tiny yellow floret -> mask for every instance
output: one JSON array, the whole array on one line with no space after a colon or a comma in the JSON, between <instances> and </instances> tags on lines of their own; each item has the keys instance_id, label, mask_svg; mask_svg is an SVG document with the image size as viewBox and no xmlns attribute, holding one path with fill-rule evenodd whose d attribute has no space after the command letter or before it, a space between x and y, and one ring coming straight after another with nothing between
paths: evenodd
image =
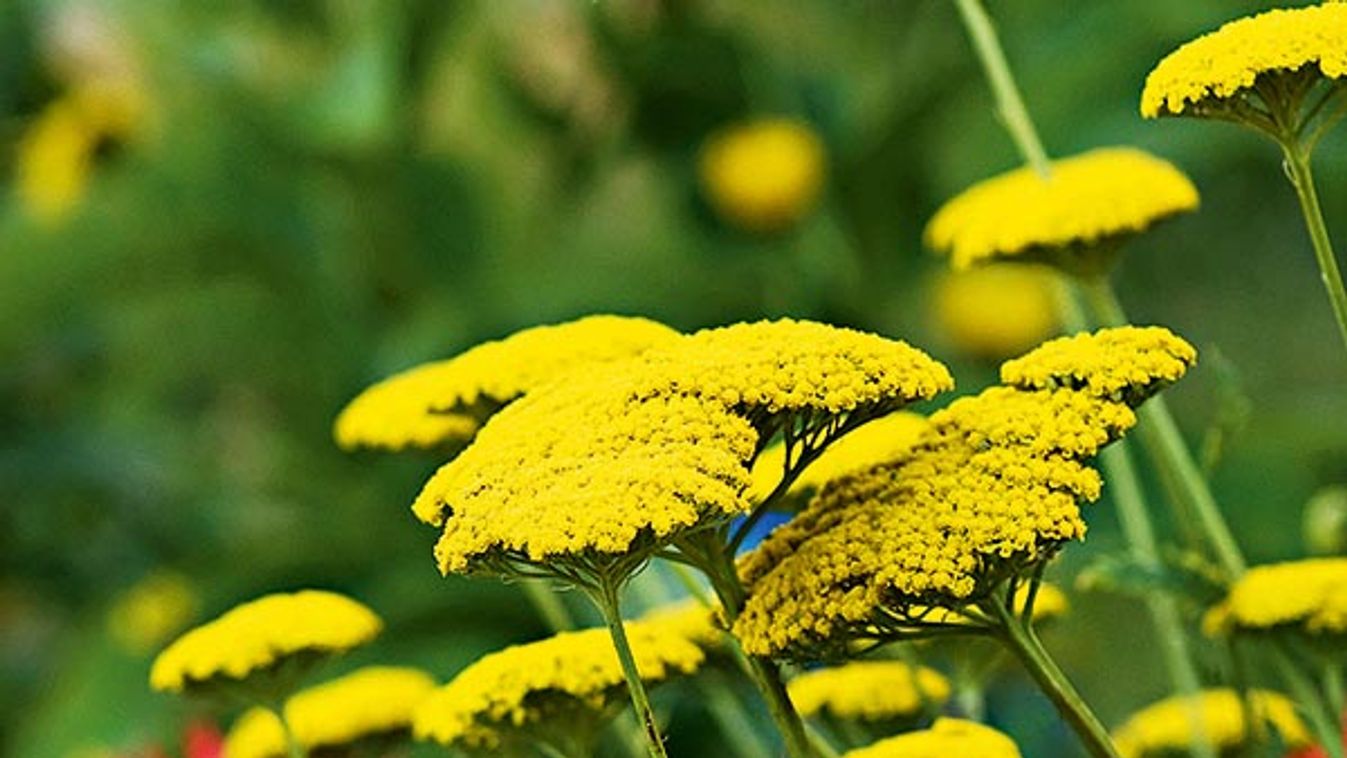
<instances>
[{"instance_id":1,"label":"tiny yellow floret","mask_svg":"<svg viewBox=\"0 0 1347 758\"><path fill-rule=\"evenodd\" d=\"M1258 566L1250 569L1234 583L1226 599L1208 614L1206 628L1211 633L1267 630L1292 627L1312 635L1339 635L1347 633L1347 558L1316 558Z\"/></svg>"},{"instance_id":2,"label":"tiny yellow floret","mask_svg":"<svg viewBox=\"0 0 1347 758\"><path fill-rule=\"evenodd\" d=\"M836 667L819 669L804 673L789 682L788 689L790 697L802 716L809 717L824 714L840 719L851 720L876 721L916 716L928 708L938 708L948 700L951 690L949 681L937 671L926 667L914 667L902 661L853 661Z\"/></svg>"},{"instance_id":3,"label":"tiny yellow floret","mask_svg":"<svg viewBox=\"0 0 1347 758\"><path fill-rule=\"evenodd\" d=\"M893 737L844 754L843 758L1021 758L1021 754L1012 739L995 729L970 721L951 718L940 718L930 728Z\"/></svg>"},{"instance_id":4,"label":"tiny yellow floret","mask_svg":"<svg viewBox=\"0 0 1347 758\"><path fill-rule=\"evenodd\" d=\"M406 370L369 387L348 404L335 421L334 438L345 449L365 447L395 450L411 447L428 448L453 440L468 441L478 429L478 419L499 409L531 389L570 370L589 364L629 357L679 336L673 329L645 318L597 315L565 323L524 329L500 340L483 343L455 357Z\"/></svg>"},{"instance_id":5,"label":"tiny yellow floret","mask_svg":"<svg viewBox=\"0 0 1347 758\"><path fill-rule=\"evenodd\" d=\"M1308 730L1297 714L1295 704L1283 695L1265 691L1252 691L1250 705L1263 721L1251 734L1246 726L1245 705L1237 692L1231 689L1214 689L1201 692L1194 697L1171 697L1153 704L1134 714L1112 734L1113 740L1123 758L1159 758L1189 751L1196 739L1194 719L1199 718L1203 736L1223 755L1249 744L1267 744L1265 730L1268 725L1275 729L1282 743L1289 748L1303 747L1311 743Z\"/></svg>"},{"instance_id":6,"label":"tiny yellow floret","mask_svg":"<svg viewBox=\"0 0 1347 758\"><path fill-rule=\"evenodd\" d=\"M933 319L942 334L961 352L979 358L999 360L1021 353L1057 333L1059 326L1055 300L1054 275L1049 269L1025 264L1005 263L985 265L962 271L946 272L937 280L932 301Z\"/></svg>"},{"instance_id":7,"label":"tiny yellow floret","mask_svg":"<svg viewBox=\"0 0 1347 758\"><path fill-rule=\"evenodd\" d=\"M1186 43L1163 59L1147 77L1140 103L1141 114L1148 118L1166 115L1201 115L1220 110L1222 103L1247 93L1263 75L1310 71L1328 79L1342 79L1347 73L1347 4L1328 2L1299 8L1275 9L1227 23L1217 30Z\"/></svg>"},{"instance_id":8,"label":"tiny yellow floret","mask_svg":"<svg viewBox=\"0 0 1347 758\"><path fill-rule=\"evenodd\" d=\"M382 622L369 608L347 597L327 591L306 590L290 594L273 594L238 606L214 620L190 630L167 647L153 663L149 680L153 689L177 692L218 679L238 680L280 664L285 658L302 653L334 654L371 641L382 630Z\"/></svg>"},{"instance_id":9,"label":"tiny yellow floret","mask_svg":"<svg viewBox=\"0 0 1347 758\"><path fill-rule=\"evenodd\" d=\"M728 223L751 232L764 233L776 232L792 226L815 206L823 186L826 170L824 145L809 125L790 119L774 118L756 121L726 129L710 138L702 149L699 164L700 181L707 200L720 217Z\"/></svg>"},{"instance_id":10,"label":"tiny yellow floret","mask_svg":"<svg viewBox=\"0 0 1347 758\"><path fill-rule=\"evenodd\" d=\"M929 247L949 255L953 268L961 269L1000 258L1054 262L1059 254L1069 254L1146 230L1160 220L1198 208L1198 193L1189 179L1172 164L1133 147L1101 148L1053 162L1047 179L1027 166L981 181L945 204L927 225L925 236Z\"/></svg>"},{"instance_id":11,"label":"tiny yellow floret","mask_svg":"<svg viewBox=\"0 0 1347 758\"><path fill-rule=\"evenodd\" d=\"M300 692L285 702L284 713L295 739L304 749L311 752L348 746L367 738L389 737L399 733L409 733L412 711L437 687L434 678L415 668L371 666ZM284 731L275 714L269 710L254 708L245 713L230 730L223 747L223 758L281 758L287 754Z\"/></svg>"}]
</instances>

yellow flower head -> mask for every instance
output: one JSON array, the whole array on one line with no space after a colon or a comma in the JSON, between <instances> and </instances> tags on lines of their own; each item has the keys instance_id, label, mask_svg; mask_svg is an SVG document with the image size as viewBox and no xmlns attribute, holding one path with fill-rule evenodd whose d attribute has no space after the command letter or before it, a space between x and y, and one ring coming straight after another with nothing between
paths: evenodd
<instances>
[{"instance_id":1,"label":"yellow flower head","mask_svg":"<svg viewBox=\"0 0 1347 758\"><path fill-rule=\"evenodd\" d=\"M1123 726L1114 731L1113 740L1123 758L1161 758L1168 755L1187 752L1195 740L1194 715L1200 718L1203 734L1222 755L1253 742L1262 742L1260 731L1270 724L1289 748L1302 747L1310 744L1309 732L1297 715L1293 702L1274 692L1256 691L1251 693L1253 710L1260 714L1263 724L1252 735L1246 727L1245 709L1238 694L1232 689L1212 689L1198 694L1195 698L1173 697L1158 702L1132 715Z\"/></svg>"},{"instance_id":2,"label":"yellow flower head","mask_svg":"<svg viewBox=\"0 0 1347 758\"><path fill-rule=\"evenodd\" d=\"M749 467L762 440L799 413L823 423L844 416L881 415L951 385L945 368L909 345L854 331L806 322L784 321L747 324L703 331L593 372L576 372L535 391L496 415L463 454L440 469L426 485L412 508L421 521L444 528L436 552L441 571L504 570L500 561L539 564L568 555L606 556L603 560L642 556L686 530L716 523L751 510Z\"/></svg>"},{"instance_id":3,"label":"yellow flower head","mask_svg":"<svg viewBox=\"0 0 1347 758\"><path fill-rule=\"evenodd\" d=\"M991 388L976 396L961 399L931 417L931 428L908 454L826 485L798 517L774 531L738 568L750 594L733 630L748 653L813 657L857 637L882 637L890 630L919 623L943 607L956 610L981 597L1010 572L1049 558L1063 543L1083 537L1086 528L1078 506L1098 498L1102 482L1084 462L1136 422L1129 405L1084 389L1057 386L1043 389ZM1132 400L1157 381L1149 372L1151 355L1118 352L1114 359L1143 368L1129 374L1135 384L1114 393Z\"/></svg>"},{"instance_id":4,"label":"yellow flower head","mask_svg":"<svg viewBox=\"0 0 1347 758\"><path fill-rule=\"evenodd\" d=\"M1227 23L1218 30L1186 43L1161 61L1147 78L1141 100L1141 114L1148 118L1164 115L1206 115L1223 110L1227 101L1237 100L1250 91L1261 76L1310 72L1329 79L1340 79L1347 75L1347 4L1329 2L1300 8L1271 10Z\"/></svg>"},{"instance_id":5,"label":"yellow flower head","mask_svg":"<svg viewBox=\"0 0 1347 758\"><path fill-rule=\"evenodd\" d=\"M1050 271L1039 267L1008 263L987 265L967 270L946 273L938 280L933 299L933 316L941 331L957 349L972 356L999 360L1022 352L1057 333L1059 322L1056 311L1053 275Z\"/></svg>"},{"instance_id":6,"label":"yellow flower head","mask_svg":"<svg viewBox=\"0 0 1347 758\"><path fill-rule=\"evenodd\" d=\"M163 571L153 573L145 577L116 599L109 611L107 621L110 634L123 649L134 654L144 654L160 646L171 636L179 632L192 621L198 610L198 597L190 581L181 574Z\"/></svg>"},{"instance_id":7,"label":"yellow flower head","mask_svg":"<svg viewBox=\"0 0 1347 758\"><path fill-rule=\"evenodd\" d=\"M371 666L305 690L291 697L284 706L285 716L297 742L308 751L346 746L371 738L385 738L409 732L412 712L435 688L435 682L428 674L413 668ZM285 736L280 722L272 711L256 708L245 713L231 729L224 743L223 758L280 758L286 754Z\"/></svg>"},{"instance_id":8,"label":"yellow flower head","mask_svg":"<svg viewBox=\"0 0 1347 758\"><path fill-rule=\"evenodd\" d=\"M1137 149L1119 147L1098 149L1052 163L1050 177L1043 178L1031 168L1020 168L978 183L944 205L928 224L925 234L928 246L948 254L956 270L1000 258L1065 264L1080 251L1142 232L1164 218L1196 209L1199 195L1189 179L1170 163Z\"/></svg>"},{"instance_id":9,"label":"yellow flower head","mask_svg":"<svg viewBox=\"0 0 1347 758\"><path fill-rule=\"evenodd\" d=\"M802 674L791 681L788 687L790 698L802 715L808 717L824 714L840 719L875 721L916 716L929 707L938 707L948 700L951 690L948 680L936 671L925 667L913 667L901 661L854 661L836 667L819 669Z\"/></svg>"},{"instance_id":10,"label":"yellow flower head","mask_svg":"<svg viewBox=\"0 0 1347 758\"><path fill-rule=\"evenodd\" d=\"M1253 567L1236 581L1225 600L1208 614L1206 626L1209 632L1265 631L1280 628L1293 627L1312 635L1338 635L1347 633L1347 558L1316 558Z\"/></svg>"},{"instance_id":11,"label":"yellow flower head","mask_svg":"<svg viewBox=\"0 0 1347 758\"><path fill-rule=\"evenodd\" d=\"M913 446L930 424L925 417L913 412L896 412L871 421L842 437L826 448L820 456L806 467L790 486L788 495L804 495L820 488L829 481L885 461L893 460ZM779 444L765 449L756 459L752 471L752 500L761 503L781 482L786 462L786 446Z\"/></svg>"},{"instance_id":12,"label":"yellow flower head","mask_svg":"<svg viewBox=\"0 0 1347 758\"><path fill-rule=\"evenodd\" d=\"M416 738L471 749L495 748L522 733L524 739L557 731L564 733L597 729L626 697L623 673L607 629L595 629L561 633L541 641L513 646L481 658L460 672L450 683L434 691L414 712L413 728ZM673 627L657 623L627 622L627 632L636 664L644 682L655 683L695 672L705 659L704 650Z\"/></svg>"},{"instance_id":13,"label":"yellow flower head","mask_svg":"<svg viewBox=\"0 0 1347 758\"><path fill-rule=\"evenodd\" d=\"M479 419L499 409L534 387L578 366L627 357L676 338L677 331L643 318L597 315L566 323L525 329L501 340L487 342L450 359L424 364L387 378L362 392L338 416L333 433L339 445L346 449L369 447L396 450L408 447L428 448L453 440L467 441L477 431Z\"/></svg>"},{"instance_id":14,"label":"yellow flower head","mask_svg":"<svg viewBox=\"0 0 1347 758\"><path fill-rule=\"evenodd\" d=\"M1066 615L1069 610L1069 602L1065 593L1054 584L1042 581L1034 598L1031 620L1036 624L1053 620ZM948 608L934 608L930 609L914 609L913 615L921 618L926 622L947 624L970 623L970 619L966 616ZM1016 614L1022 613L1029 596L1030 587L1028 583L1020 583L1016 591L1012 607Z\"/></svg>"},{"instance_id":15,"label":"yellow flower head","mask_svg":"<svg viewBox=\"0 0 1347 758\"><path fill-rule=\"evenodd\" d=\"M971 721L949 718L939 718L930 729L908 733L880 741L869 746L846 753L842 758L950 758L954 756L973 758L1022 758L1018 748L1010 738L997 730Z\"/></svg>"},{"instance_id":16,"label":"yellow flower head","mask_svg":"<svg viewBox=\"0 0 1347 758\"><path fill-rule=\"evenodd\" d=\"M805 123L783 118L754 121L728 129L710 138L702 149L699 164L700 180L707 199L719 216L729 223L751 232L768 233L788 228L814 207L820 194L826 169L824 147L817 135Z\"/></svg>"},{"instance_id":17,"label":"yellow flower head","mask_svg":"<svg viewBox=\"0 0 1347 758\"><path fill-rule=\"evenodd\" d=\"M1055 339L1019 358L1006 362L1000 371L1003 384L1024 389L1049 389L1059 387L1078 389L1096 396L1135 405L1182 377L1196 363L1197 353L1190 344L1163 327L1128 327L1106 329Z\"/></svg>"},{"instance_id":18,"label":"yellow flower head","mask_svg":"<svg viewBox=\"0 0 1347 758\"><path fill-rule=\"evenodd\" d=\"M382 622L371 610L354 600L332 592L306 590L290 594L274 594L237 606L216 619L191 630L175 641L156 658L151 669L150 682L153 689L177 692L205 685L216 679L241 680L270 669L297 655L339 653L372 640L381 630Z\"/></svg>"}]
</instances>

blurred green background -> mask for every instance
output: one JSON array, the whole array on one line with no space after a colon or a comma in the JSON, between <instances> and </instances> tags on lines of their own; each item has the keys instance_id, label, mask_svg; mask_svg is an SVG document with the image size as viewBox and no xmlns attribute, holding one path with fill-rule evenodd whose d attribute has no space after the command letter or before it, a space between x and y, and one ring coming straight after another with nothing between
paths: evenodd
<instances>
[{"instance_id":1,"label":"blurred green background","mask_svg":"<svg viewBox=\"0 0 1347 758\"><path fill-rule=\"evenodd\" d=\"M11 756L65 758L86 747L130 748L160 739L172 744L189 708L144 686L151 651L110 635L108 614L129 586L158 570L187 576L199 618L262 592L314 584L354 593L390 620L383 642L357 659L423 664L444 678L484 651L545 633L513 587L438 577L428 553L435 533L413 522L407 507L436 456L343 455L330 441L330 423L342 404L375 378L522 327L600 311L647 315L684 329L777 315L817 318L905 338L951 364L964 392L990 381L995 364L964 355L932 315L932 286L943 265L921 246L921 229L939 204L971 182L1017 165L952 3L940 0L803 0L789 4L712 0L501 0L254 0L220 3L156 0L0 0L0 578L0 742ZM1141 121L1136 107L1143 76L1174 45L1262 4L1240 0L1135 0L1125 3L991 2L990 9L1050 152L1059 156L1105 144L1138 144L1179 164L1203 192L1201 212L1165 224L1128 247L1118 288L1137 322L1168 324L1203 349L1204 364L1169 396L1192 443L1222 439L1213 482L1253 559L1301 554L1301 507L1318 487L1347 481L1347 368L1292 195L1272 145L1223 124ZM762 236L734 230L711 212L697 185L698 147L719 127L770 114L808 122L826 145L828 174L819 205L790 229ZM1140 604L1125 598L1079 593L1073 613L1047 639L1109 724L1166 691ZM995 690L990 713L1034 755L1068 755L1074 743L1024 681L1011 677ZM75 94L98 90L103 120L72 167L43 163L32 135ZM1340 130L1322 145L1316 162L1329 226L1347 241L1347 135ZM1119 544L1108 500L1092 509L1090 539L1053 569L1060 580Z\"/></svg>"}]
</instances>

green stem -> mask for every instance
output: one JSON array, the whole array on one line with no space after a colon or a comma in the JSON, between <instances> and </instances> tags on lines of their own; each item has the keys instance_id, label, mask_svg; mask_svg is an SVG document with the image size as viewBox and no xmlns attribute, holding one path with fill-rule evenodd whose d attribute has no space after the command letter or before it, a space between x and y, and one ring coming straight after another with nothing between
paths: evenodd
<instances>
[{"instance_id":1,"label":"green stem","mask_svg":"<svg viewBox=\"0 0 1347 758\"><path fill-rule=\"evenodd\" d=\"M1329 296L1343 343L1347 347L1347 291L1336 260L1322 212L1313 178L1308 151L1302 149L1294 139L1281 140L1288 175L1295 189L1321 273L1321 278Z\"/></svg>"},{"instance_id":2,"label":"green stem","mask_svg":"<svg viewBox=\"0 0 1347 758\"><path fill-rule=\"evenodd\" d=\"M1339 725L1340 715L1331 712L1310 676L1303 672L1297 662L1279 645L1275 643L1269 646L1275 668L1298 703L1318 741L1331 758L1344 758L1343 736Z\"/></svg>"},{"instance_id":3,"label":"green stem","mask_svg":"<svg viewBox=\"0 0 1347 758\"><path fill-rule=\"evenodd\" d=\"M591 594L607 625L626 680L634 711L644 733L650 758L668 758L649 699L634 658L620 611L618 583L606 578L600 578L598 585Z\"/></svg>"},{"instance_id":4,"label":"green stem","mask_svg":"<svg viewBox=\"0 0 1347 758\"><path fill-rule=\"evenodd\" d=\"M1000 637L1021 662L1040 688L1075 731L1086 749L1095 758L1121 758L1106 729L1038 640L1030 624L1020 622L999 598L992 598L980 607L999 620Z\"/></svg>"},{"instance_id":5,"label":"green stem","mask_svg":"<svg viewBox=\"0 0 1347 758\"><path fill-rule=\"evenodd\" d=\"M1028 164L1045 180L1050 174L1049 160L1011 72L991 19L979 0L956 0L956 4L995 97L1002 122Z\"/></svg>"},{"instance_id":6,"label":"green stem","mask_svg":"<svg viewBox=\"0 0 1347 758\"><path fill-rule=\"evenodd\" d=\"M1220 565L1231 579L1245 572L1246 563L1236 540L1217 503L1211 490L1187 446L1163 397L1153 397L1137 411L1143 421L1139 430L1143 443L1155 464L1171 482L1176 483L1184 500L1199 522L1203 533ZM1104 326L1114 327L1126 325L1129 321L1107 278L1101 276L1081 281L1081 287L1095 321Z\"/></svg>"},{"instance_id":7,"label":"green stem","mask_svg":"<svg viewBox=\"0 0 1347 758\"><path fill-rule=\"evenodd\" d=\"M574 622L568 610L557 594L548 587L545 580L531 579L524 579L519 583L529 601L538 615L553 632L569 631L575 628Z\"/></svg>"},{"instance_id":8,"label":"green stem","mask_svg":"<svg viewBox=\"0 0 1347 758\"><path fill-rule=\"evenodd\" d=\"M296 737L291 726L285 716L283 705L269 707L280 724L282 729L288 758L307 758L307 753Z\"/></svg>"}]
</instances>

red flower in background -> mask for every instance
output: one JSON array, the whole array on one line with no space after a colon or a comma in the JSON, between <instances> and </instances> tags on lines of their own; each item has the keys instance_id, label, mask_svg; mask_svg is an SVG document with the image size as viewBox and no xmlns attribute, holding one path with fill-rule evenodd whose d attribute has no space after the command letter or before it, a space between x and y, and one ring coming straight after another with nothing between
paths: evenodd
<instances>
[{"instance_id":1,"label":"red flower in background","mask_svg":"<svg viewBox=\"0 0 1347 758\"><path fill-rule=\"evenodd\" d=\"M182 750L183 758L221 758L223 744L223 737L218 727L212 722L204 720L197 720L188 724L182 734Z\"/></svg>"}]
</instances>

